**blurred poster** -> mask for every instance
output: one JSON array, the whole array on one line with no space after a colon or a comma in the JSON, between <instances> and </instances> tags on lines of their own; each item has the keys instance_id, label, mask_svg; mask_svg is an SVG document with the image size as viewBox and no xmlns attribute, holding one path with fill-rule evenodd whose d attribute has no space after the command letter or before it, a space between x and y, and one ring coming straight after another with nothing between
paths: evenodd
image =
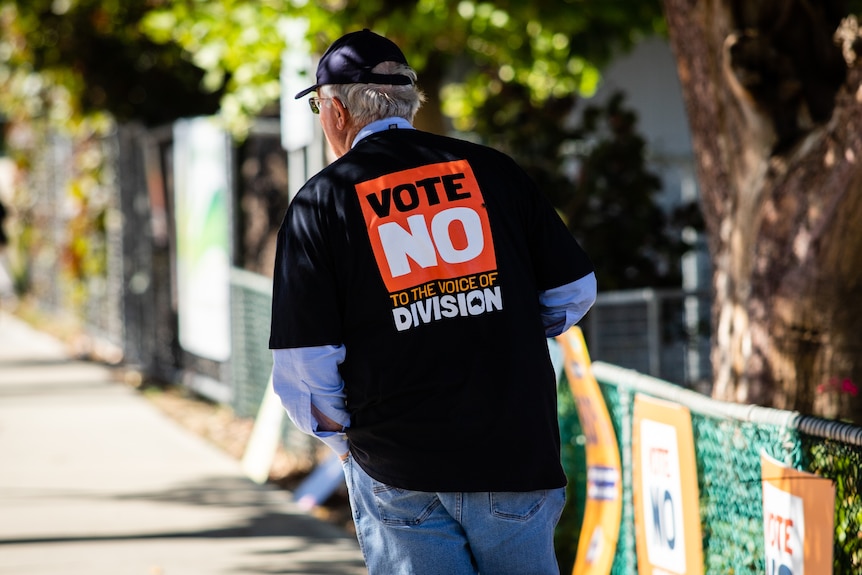
<instances>
[{"instance_id":1,"label":"blurred poster","mask_svg":"<svg viewBox=\"0 0 862 575\"><path fill-rule=\"evenodd\" d=\"M309 109L307 98L295 99L294 95L315 83L315 74L311 54L311 49L306 39L308 20L296 18L283 19L280 30L286 42L286 48L282 54L280 78L282 97L280 102L281 110L281 127L282 145L286 151L291 152L310 146L313 142L316 119Z\"/></svg>"},{"instance_id":2,"label":"blurred poster","mask_svg":"<svg viewBox=\"0 0 862 575\"><path fill-rule=\"evenodd\" d=\"M809 473L796 470L762 453L761 458L766 575L809 575L832 573L833 565L834 513L835 490L831 480Z\"/></svg>"},{"instance_id":3,"label":"blurred poster","mask_svg":"<svg viewBox=\"0 0 862 575\"><path fill-rule=\"evenodd\" d=\"M229 279L230 263L229 175L230 141L226 133L209 118L195 118L177 122L174 126L174 190L176 234L177 295L180 344L184 349L201 357L218 361L226 361L230 355Z\"/></svg>"},{"instance_id":4,"label":"blurred poster","mask_svg":"<svg viewBox=\"0 0 862 575\"><path fill-rule=\"evenodd\" d=\"M637 394L635 398L632 435L633 483L638 573L642 575L703 575L703 557L701 527L699 511L699 494L691 418L688 409L678 404Z\"/></svg>"},{"instance_id":5,"label":"blurred poster","mask_svg":"<svg viewBox=\"0 0 862 575\"><path fill-rule=\"evenodd\" d=\"M581 329L576 326L556 338L564 353L564 367L586 439L587 497L576 559L572 575L606 575L611 572L618 540L622 507L621 464L617 440L605 401L591 368L591 363Z\"/></svg>"}]
</instances>

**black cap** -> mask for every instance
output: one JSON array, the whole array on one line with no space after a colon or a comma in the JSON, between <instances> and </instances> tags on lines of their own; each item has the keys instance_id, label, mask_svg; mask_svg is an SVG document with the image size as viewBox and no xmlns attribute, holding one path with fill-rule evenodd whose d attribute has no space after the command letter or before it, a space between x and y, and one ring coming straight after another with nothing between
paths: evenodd
<instances>
[{"instance_id":1,"label":"black cap","mask_svg":"<svg viewBox=\"0 0 862 575\"><path fill-rule=\"evenodd\" d=\"M392 61L407 64L405 56L394 42L367 29L363 30L346 34L334 42L320 59L316 74L316 84L298 93L294 99L300 98L324 85L337 84L370 83L396 85L404 85L413 84L409 76L371 73L371 69L383 62Z\"/></svg>"}]
</instances>

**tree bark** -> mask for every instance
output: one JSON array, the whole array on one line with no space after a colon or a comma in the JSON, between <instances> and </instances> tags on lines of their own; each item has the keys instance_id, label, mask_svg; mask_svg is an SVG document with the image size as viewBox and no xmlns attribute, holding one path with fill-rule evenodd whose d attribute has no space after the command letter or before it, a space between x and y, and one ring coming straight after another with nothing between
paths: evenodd
<instances>
[{"instance_id":1,"label":"tree bark","mask_svg":"<svg viewBox=\"0 0 862 575\"><path fill-rule=\"evenodd\" d=\"M690 124L713 270L713 394L716 398L862 422L862 131L862 71L852 48L859 42L855 19L845 19L844 2L824 0L665 0L665 10Z\"/></svg>"}]
</instances>

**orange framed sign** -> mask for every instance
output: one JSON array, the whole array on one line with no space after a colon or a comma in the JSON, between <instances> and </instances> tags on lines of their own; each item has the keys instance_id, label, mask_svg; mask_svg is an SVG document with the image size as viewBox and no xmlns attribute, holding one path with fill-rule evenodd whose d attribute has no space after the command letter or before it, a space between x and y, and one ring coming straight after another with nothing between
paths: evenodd
<instances>
[{"instance_id":1,"label":"orange framed sign","mask_svg":"<svg viewBox=\"0 0 862 575\"><path fill-rule=\"evenodd\" d=\"M680 405L638 394L635 398L632 435L633 484L636 542L639 575L703 575L703 557L697 476L690 410Z\"/></svg>"},{"instance_id":2,"label":"orange framed sign","mask_svg":"<svg viewBox=\"0 0 862 575\"><path fill-rule=\"evenodd\" d=\"M619 450L616 437L607 407L591 368L591 364L582 332L579 327L575 326L556 338L563 351L565 372L573 395L586 439L587 487L587 498L573 575L608 575L611 571L619 535L622 504L621 467Z\"/></svg>"},{"instance_id":3,"label":"orange framed sign","mask_svg":"<svg viewBox=\"0 0 862 575\"><path fill-rule=\"evenodd\" d=\"M832 572L833 566L834 512L835 490L831 480L792 468L761 452L761 472L762 478L765 563L767 575L811 575Z\"/></svg>"}]
</instances>

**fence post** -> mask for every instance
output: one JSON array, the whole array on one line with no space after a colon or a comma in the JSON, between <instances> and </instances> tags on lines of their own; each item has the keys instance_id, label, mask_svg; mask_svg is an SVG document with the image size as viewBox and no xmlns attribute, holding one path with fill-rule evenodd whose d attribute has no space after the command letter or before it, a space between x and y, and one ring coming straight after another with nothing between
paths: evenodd
<instances>
[{"instance_id":1,"label":"fence post","mask_svg":"<svg viewBox=\"0 0 862 575\"><path fill-rule=\"evenodd\" d=\"M645 289L643 292L647 307L647 327L649 336L647 341L649 358L649 374L659 378L661 372L661 329L660 306L656 292L651 289Z\"/></svg>"}]
</instances>

